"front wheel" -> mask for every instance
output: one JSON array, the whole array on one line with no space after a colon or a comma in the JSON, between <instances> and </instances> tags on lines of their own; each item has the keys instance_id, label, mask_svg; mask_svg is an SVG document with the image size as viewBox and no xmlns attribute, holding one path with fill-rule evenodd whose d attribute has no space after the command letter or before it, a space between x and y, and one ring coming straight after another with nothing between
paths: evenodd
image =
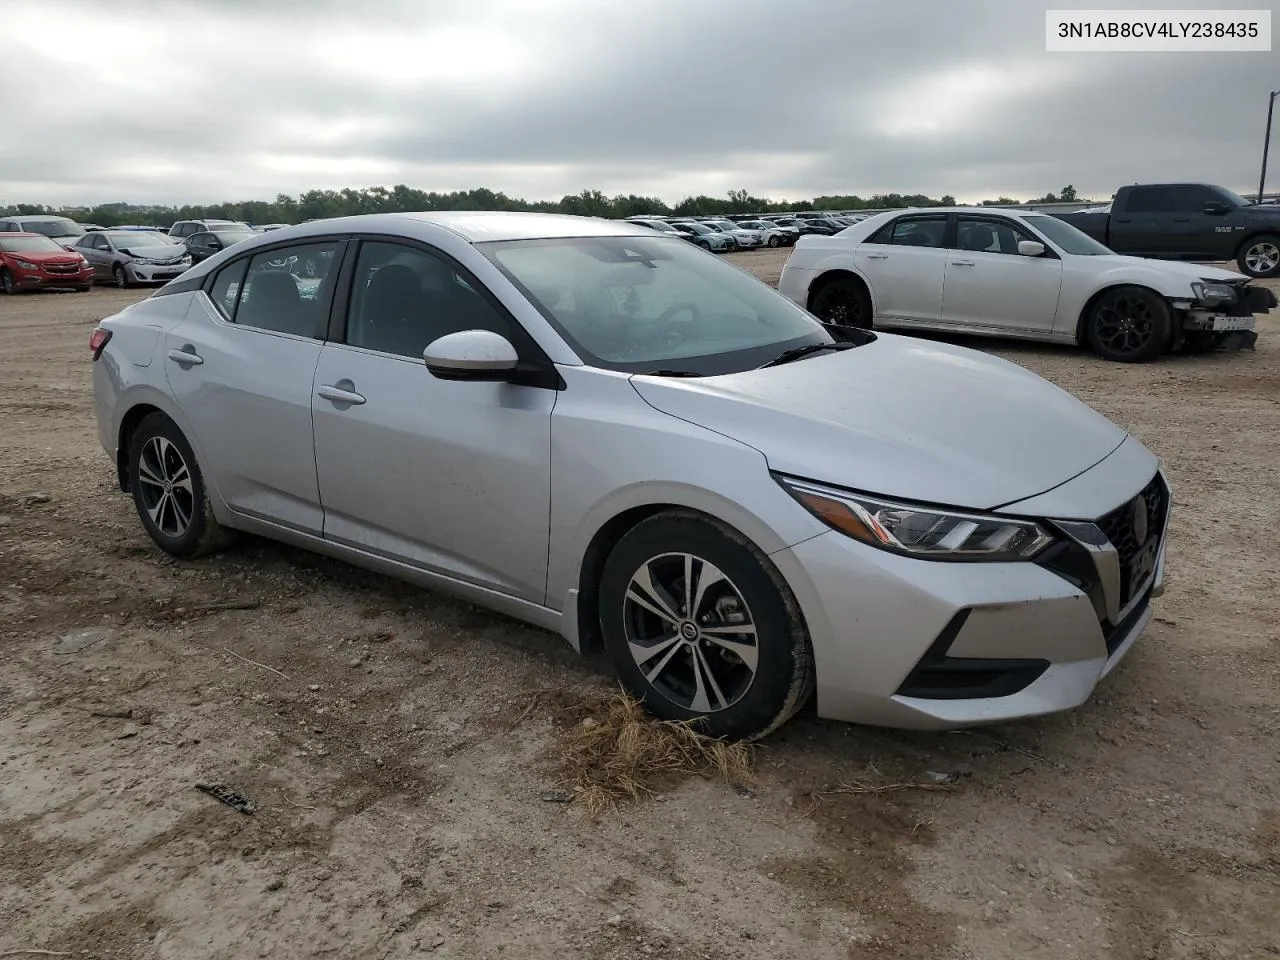
<instances>
[{"instance_id":1,"label":"front wheel","mask_svg":"<svg viewBox=\"0 0 1280 960\"><path fill-rule=\"evenodd\" d=\"M113 268L113 280L117 288L122 289L127 289L130 285L127 273L121 264L116 264Z\"/></svg>"},{"instance_id":2,"label":"front wheel","mask_svg":"<svg viewBox=\"0 0 1280 960\"><path fill-rule=\"evenodd\" d=\"M768 239L767 243L769 247L774 248L778 247L780 243L779 237L775 235L771 235Z\"/></svg>"},{"instance_id":3,"label":"front wheel","mask_svg":"<svg viewBox=\"0 0 1280 960\"><path fill-rule=\"evenodd\" d=\"M190 445L176 424L163 413L153 413L146 417L134 431L130 439L128 460L131 489L140 520L154 542L169 554L182 558L191 558L210 553L227 546L233 534L218 523L213 514L200 469Z\"/></svg>"},{"instance_id":4,"label":"front wheel","mask_svg":"<svg viewBox=\"0 0 1280 960\"><path fill-rule=\"evenodd\" d=\"M1168 348L1172 329L1171 313L1167 302L1152 291L1137 286L1123 286L1106 291L1091 307L1085 323L1085 338L1089 346L1102 358L1110 361L1132 363L1152 360Z\"/></svg>"},{"instance_id":5,"label":"front wheel","mask_svg":"<svg viewBox=\"0 0 1280 960\"><path fill-rule=\"evenodd\" d=\"M0 270L0 287L2 287L6 295L15 295L19 293L20 289L12 272L7 267Z\"/></svg>"},{"instance_id":6,"label":"front wheel","mask_svg":"<svg viewBox=\"0 0 1280 960\"><path fill-rule=\"evenodd\" d=\"M600 624L606 648L623 685L660 719L693 721L699 730L717 738L754 738L763 736L788 720L813 692L813 657L796 599L766 556L740 534L701 514L671 509L642 521L621 539L608 558L599 585Z\"/></svg>"},{"instance_id":7,"label":"front wheel","mask_svg":"<svg viewBox=\"0 0 1280 960\"><path fill-rule=\"evenodd\" d=\"M1263 235L1251 239L1242 247L1237 258L1237 263L1241 271L1250 277L1261 278L1280 276L1280 236L1272 235Z\"/></svg>"}]
</instances>

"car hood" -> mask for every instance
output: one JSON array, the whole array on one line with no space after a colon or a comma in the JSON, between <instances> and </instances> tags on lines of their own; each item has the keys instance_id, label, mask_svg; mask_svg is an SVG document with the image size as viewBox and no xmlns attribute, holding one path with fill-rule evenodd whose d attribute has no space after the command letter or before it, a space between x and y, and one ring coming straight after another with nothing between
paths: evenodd
<instances>
[{"instance_id":1,"label":"car hood","mask_svg":"<svg viewBox=\"0 0 1280 960\"><path fill-rule=\"evenodd\" d=\"M147 259L164 260L173 259L188 255L188 252L184 246L175 244L144 245L140 243L119 247L120 251L128 255Z\"/></svg>"},{"instance_id":2,"label":"car hood","mask_svg":"<svg viewBox=\"0 0 1280 960\"><path fill-rule=\"evenodd\" d=\"M1117 255L1090 258L1099 259L1115 266L1135 266L1147 268L1156 267L1170 275L1189 280L1202 280L1238 281L1246 278L1240 273L1215 267L1188 262L1172 261Z\"/></svg>"},{"instance_id":3,"label":"car hood","mask_svg":"<svg viewBox=\"0 0 1280 960\"><path fill-rule=\"evenodd\" d=\"M59 251L22 251L9 254L13 257L35 263L78 263L82 256L78 253L66 250Z\"/></svg>"},{"instance_id":4,"label":"car hood","mask_svg":"<svg viewBox=\"0 0 1280 960\"><path fill-rule=\"evenodd\" d=\"M972 509L991 509L1042 493L1069 480L1103 460L1125 440L1125 432L1068 393L1015 364L968 349L882 334L873 343L838 353L820 354L784 365L722 376L682 379L636 376L631 381L642 398L656 409L748 444L763 453L773 471L900 499Z\"/></svg>"}]
</instances>

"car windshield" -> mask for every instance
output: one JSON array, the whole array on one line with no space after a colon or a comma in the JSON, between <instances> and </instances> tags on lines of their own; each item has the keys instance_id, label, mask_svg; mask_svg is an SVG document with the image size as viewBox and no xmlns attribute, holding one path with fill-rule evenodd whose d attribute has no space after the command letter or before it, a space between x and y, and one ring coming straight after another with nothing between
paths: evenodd
<instances>
[{"instance_id":1,"label":"car windshield","mask_svg":"<svg viewBox=\"0 0 1280 960\"><path fill-rule=\"evenodd\" d=\"M41 235L36 236L0 237L0 250L10 253L29 252L66 252L63 247L48 237Z\"/></svg>"},{"instance_id":2,"label":"car windshield","mask_svg":"<svg viewBox=\"0 0 1280 960\"><path fill-rule=\"evenodd\" d=\"M1024 217L1027 224L1042 233L1063 252L1070 255L1087 256L1097 256L1112 255L1113 251L1065 221L1046 215Z\"/></svg>"},{"instance_id":3,"label":"car windshield","mask_svg":"<svg viewBox=\"0 0 1280 960\"><path fill-rule=\"evenodd\" d=\"M36 233L51 237L78 237L84 235L86 231L78 224L71 220L63 218L21 222L21 227L25 232Z\"/></svg>"},{"instance_id":4,"label":"car windshield","mask_svg":"<svg viewBox=\"0 0 1280 960\"><path fill-rule=\"evenodd\" d=\"M660 232L678 233L678 231L667 223L662 221L640 221L644 225Z\"/></svg>"},{"instance_id":5,"label":"car windshield","mask_svg":"<svg viewBox=\"0 0 1280 960\"><path fill-rule=\"evenodd\" d=\"M683 223L680 225L692 230L696 233L703 235L717 232L703 223L692 222L687 223Z\"/></svg>"},{"instance_id":6,"label":"car windshield","mask_svg":"<svg viewBox=\"0 0 1280 960\"><path fill-rule=\"evenodd\" d=\"M609 369L634 373L669 370L707 375L751 370L776 357L782 350L801 345L832 342L833 338L812 316L744 272L683 243L659 237L600 237L481 243L476 245L511 279L586 362Z\"/></svg>"},{"instance_id":7,"label":"car windshield","mask_svg":"<svg viewBox=\"0 0 1280 960\"><path fill-rule=\"evenodd\" d=\"M145 231L106 231L106 235L116 247L162 247L170 245L166 240L161 239L160 235Z\"/></svg>"}]
</instances>

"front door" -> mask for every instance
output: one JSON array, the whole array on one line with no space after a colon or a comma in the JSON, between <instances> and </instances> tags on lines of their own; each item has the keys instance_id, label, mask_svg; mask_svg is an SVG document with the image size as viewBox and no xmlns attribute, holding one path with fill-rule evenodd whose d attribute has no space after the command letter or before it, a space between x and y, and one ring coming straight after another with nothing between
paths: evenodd
<instances>
[{"instance_id":1,"label":"front door","mask_svg":"<svg viewBox=\"0 0 1280 960\"><path fill-rule=\"evenodd\" d=\"M318 241L239 258L219 269L207 290L197 295L184 320L166 335L164 358L170 387L186 421L203 470L232 511L318 535L323 526L316 475L311 406L312 381L320 351L343 241ZM326 272L320 284L271 267L278 257L323 254Z\"/></svg>"},{"instance_id":2,"label":"front door","mask_svg":"<svg viewBox=\"0 0 1280 960\"><path fill-rule=\"evenodd\" d=\"M350 302L343 336L321 348L313 399L316 462L326 538L537 603L545 600L550 492L550 422L556 391L504 383L443 381L432 377L423 361L423 349L437 337L467 329L490 329L513 339L514 321L469 274L430 247L367 240L360 245L352 279Z\"/></svg>"},{"instance_id":3,"label":"front door","mask_svg":"<svg viewBox=\"0 0 1280 960\"><path fill-rule=\"evenodd\" d=\"M1007 219L963 214L958 217L954 247L947 254L943 314L945 323L997 332L1048 335L1053 329L1062 281L1062 260L1050 251L1039 257L1022 256L1016 251L1019 240L1037 240Z\"/></svg>"}]
</instances>

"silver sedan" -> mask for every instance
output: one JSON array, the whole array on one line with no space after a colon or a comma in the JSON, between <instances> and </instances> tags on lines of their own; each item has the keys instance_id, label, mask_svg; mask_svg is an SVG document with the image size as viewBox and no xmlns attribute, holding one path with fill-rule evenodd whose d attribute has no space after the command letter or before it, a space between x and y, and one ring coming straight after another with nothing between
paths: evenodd
<instances>
[{"instance_id":1,"label":"silver sedan","mask_svg":"<svg viewBox=\"0 0 1280 960\"><path fill-rule=\"evenodd\" d=\"M99 436L150 537L166 552L189 559L228 545L237 530L262 534L454 594L556 632L580 650L603 646L623 683L660 717L693 719L715 736L760 737L786 720L816 691L818 713L838 719L904 727L946 728L1043 714L1080 705L1141 634L1162 585L1170 492L1154 455L1078 400L1018 366L967 349L823 324L755 279L682 241L625 222L543 215L479 213L392 214L318 221L259 235L220 252L146 299L103 321L91 336Z\"/></svg>"},{"instance_id":2,"label":"silver sedan","mask_svg":"<svg viewBox=\"0 0 1280 960\"><path fill-rule=\"evenodd\" d=\"M187 249L159 232L144 230L107 230L87 232L70 248L85 257L93 268L95 280L111 280L117 287L124 288L138 284L167 282L179 276L193 264Z\"/></svg>"}]
</instances>

